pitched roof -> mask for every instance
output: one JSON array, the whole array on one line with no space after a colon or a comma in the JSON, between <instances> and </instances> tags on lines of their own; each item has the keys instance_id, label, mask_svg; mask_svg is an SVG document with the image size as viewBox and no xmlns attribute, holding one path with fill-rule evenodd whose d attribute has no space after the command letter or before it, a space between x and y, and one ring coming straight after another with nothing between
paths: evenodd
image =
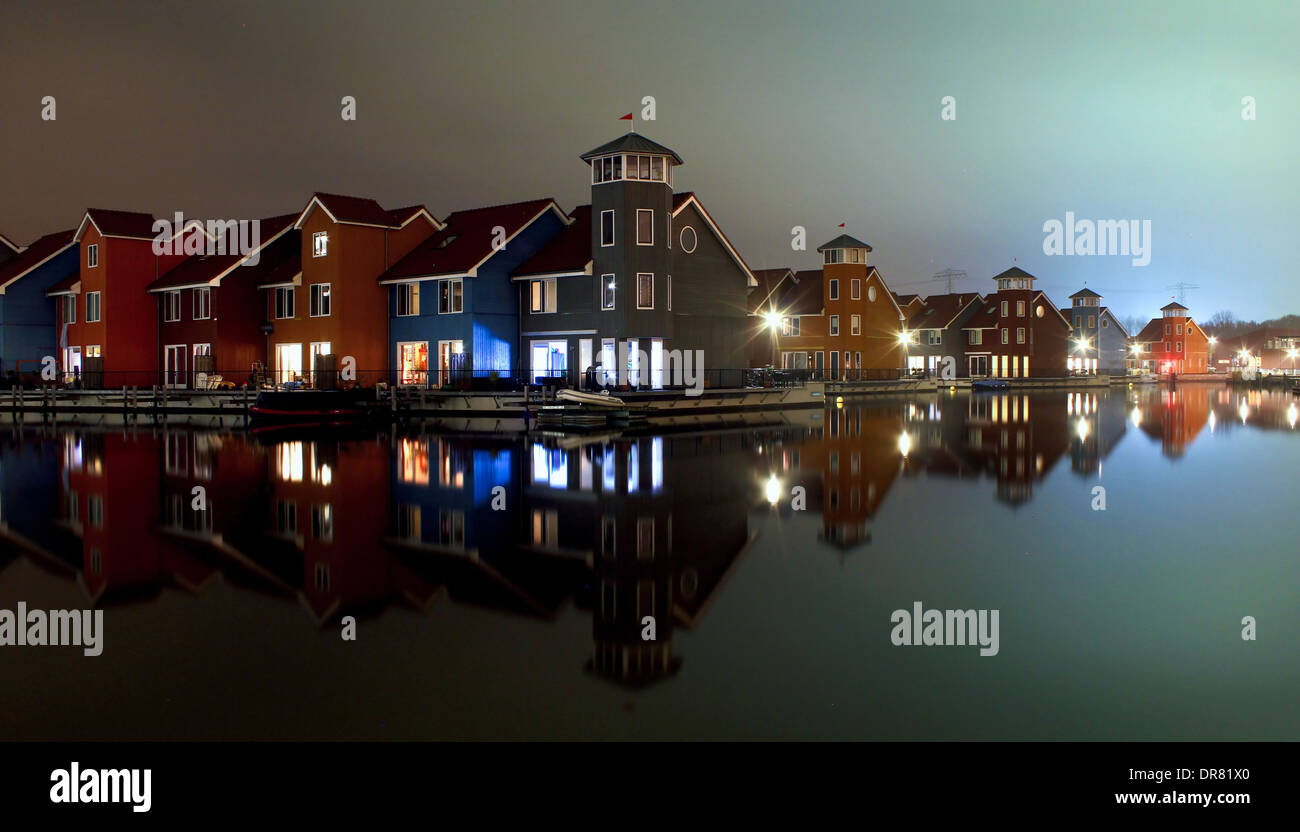
<instances>
[{"instance_id":1,"label":"pitched roof","mask_svg":"<svg viewBox=\"0 0 1300 832\"><path fill-rule=\"evenodd\" d=\"M748 282L752 281L753 275L752 271L727 236L717 224L694 192L689 192L674 193L674 203L672 214L674 218L689 205L693 205L733 259L745 274Z\"/></svg>"},{"instance_id":2,"label":"pitched roof","mask_svg":"<svg viewBox=\"0 0 1300 832\"><path fill-rule=\"evenodd\" d=\"M335 223L394 229L401 228L416 216L422 213L429 217L436 228L441 228L442 224L428 212L423 205L419 205L390 210L385 209L374 199L319 192L315 192L298 216L295 225L300 227L313 207L319 205Z\"/></svg>"},{"instance_id":3,"label":"pitched roof","mask_svg":"<svg viewBox=\"0 0 1300 832\"><path fill-rule=\"evenodd\" d=\"M820 252L830 249L849 248L863 248L869 251L873 250L871 246L847 234L841 234L841 235L815 249Z\"/></svg>"},{"instance_id":4,"label":"pitched roof","mask_svg":"<svg viewBox=\"0 0 1300 832\"><path fill-rule=\"evenodd\" d=\"M1013 266L992 278L995 280L1006 278L1016 278L1021 277L1025 278L1036 279L1035 277L1017 266Z\"/></svg>"},{"instance_id":5,"label":"pitched roof","mask_svg":"<svg viewBox=\"0 0 1300 832\"><path fill-rule=\"evenodd\" d=\"M457 275L472 275L475 269L494 254L495 228L499 226L505 229L507 242L544 213L553 210L566 224L570 220L551 198L535 200L454 212L447 217L444 228L428 237L376 279L380 283L389 283L418 278Z\"/></svg>"},{"instance_id":6,"label":"pitched roof","mask_svg":"<svg viewBox=\"0 0 1300 832\"><path fill-rule=\"evenodd\" d=\"M1135 339L1140 342L1149 342L1162 341L1165 337L1162 318L1153 318L1149 322L1141 331Z\"/></svg>"},{"instance_id":7,"label":"pitched roof","mask_svg":"<svg viewBox=\"0 0 1300 832\"><path fill-rule=\"evenodd\" d=\"M24 249L15 257L0 266L0 295L12 283L25 275L74 244L75 231L70 229L43 236ZM74 273L79 267L75 262L70 268Z\"/></svg>"},{"instance_id":8,"label":"pitched roof","mask_svg":"<svg viewBox=\"0 0 1300 832\"><path fill-rule=\"evenodd\" d=\"M622 152L664 154L672 156L677 165L683 164L683 160L676 152L633 131L597 147L581 155L581 160L589 162L592 158L609 154Z\"/></svg>"},{"instance_id":9,"label":"pitched roof","mask_svg":"<svg viewBox=\"0 0 1300 832\"><path fill-rule=\"evenodd\" d=\"M50 287L45 293L47 297L51 296L62 295L75 294L80 292L80 273L79 270Z\"/></svg>"},{"instance_id":10,"label":"pitched roof","mask_svg":"<svg viewBox=\"0 0 1300 832\"><path fill-rule=\"evenodd\" d=\"M413 219L422 213L426 214L433 222L436 228L439 226L439 222L428 211L424 205L415 205L391 210L386 212L392 225L396 227L403 227Z\"/></svg>"},{"instance_id":11,"label":"pitched roof","mask_svg":"<svg viewBox=\"0 0 1300 832\"><path fill-rule=\"evenodd\" d=\"M6 246L15 253L20 253L23 249L4 235L0 233L0 245Z\"/></svg>"},{"instance_id":12,"label":"pitched roof","mask_svg":"<svg viewBox=\"0 0 1300 832\"><path fill-rule=\"evenodd\" d=\"M300 248L300 234L287 235L292 228L298 214L290 214L260 220L258 262L256 266L241 266L252 256L237 253L190 256L146 287L146 291L153 292L200 286L220 286L223 278L235 269L254 271L266 269L265 262L273 254L277 263L289 257L294 246Z\"/></svg>"},{"instance_id":13,"label":"pitched roof","mask_svg":"<svg viewBox=\"0 0 1300 832\"><path fill-rule=\"evenodd\" d=\"M926 304L912 313L907 319L906 328L910 330L921 329L947 329L968 305L981 299L978 293L960 293L933 295L926 299Z\"/></svg>"},{"instance_id":14,"label":"pitched roof","mask_svg":"<svg viewBox=\"0 0 1300 832\"><path fill-rule=\"evenodd\" d=\"M901 293L894 292L893 294L896 301L900 307L904 307L915 301L919 300L923 304L927 302L926 299L922 298L916 293Z\"/></svg>"},{"instance_id":15,"label":"pitched roof","mask_svg":"<svg viewBox=\"0 0 1300 832\"><path fill-rule=\"evenodd\" d=\"M985 329L995 327L997 323L997 302L990 297L984 299L980 309L973 314L967 321L962 329Z\"/></svg>"},{"instance_id":16,"label":"pitched roof","mask_svg":"<svg viewBox=\"0 0 1300 832\"><path fill-rule=\"evenodd\" d=\"M1100 298L1102 296L1086 287L1069 296L1071 299L1091 297Z\"/></svg>"},{"instance_id":17,"label":"pitched roof","mask_svg":"<svg viewBox=\"0 0 1300 832\"><path fill-rule=\"evenodd\" d=\"M87 210L75 236L78 241L82 238L87 222L92 223L102 236L151 240L157 235L153 229L154 217L146 213L91 208Z\"/></svg>"},{"instance_id":18,"label":"pitched roof","mask_svg":"<svg viewBox=\"0 0 1300 832\"><path fill-rule=\"evenodd\" d=\"M572 222L511 273L513 278L535 277L549 275L589 273L592 261L591 242L592 205L580 205L571 212Z\"/></svg>"},{"instance_id":19,"label":"pitched roof","mask_svg":"<svg viewBox=\"0 0 1300 832\"><path fill-rule=\"evenodd\" d=\"M774 310L780 308L779 301L783 282L794 276L794 271L786 266L779 268L752 270L755 281L755 285L747 297L747 313L752 314L759 314L760 310Z\"/></svg>"},{"instance_id":20,"label":"pitched roof","mask_svg":"<svg viewBox=\"0 0 1300 832\"><path fill-rule=\"evenodd\" d=\"M798 270L786 284L780 299L782 311L791 315L808 315L821 314L824 310L824 275L821 269Z\"/></svg>"},{"instance_id":21,"label":"pitched roof","mask_svg":"<svg viewBox=\"0 0 1300 832\"><path fill-rule=\"evenodd\" d=\"M1172 302L1162 307L1161 306L1161 311L1165 311L1177 309L1182 310L1187 310L1188 308L1181 304L1176 302Z\"/></svg>"}]
</instances>

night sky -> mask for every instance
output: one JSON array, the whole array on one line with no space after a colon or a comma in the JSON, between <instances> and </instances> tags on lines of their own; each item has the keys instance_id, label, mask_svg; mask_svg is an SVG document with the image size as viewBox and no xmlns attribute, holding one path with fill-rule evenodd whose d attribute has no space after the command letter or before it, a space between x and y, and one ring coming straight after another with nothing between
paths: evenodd
<instances>
[{"instance_id":1,"label":"night sky","mask_svg":"<svg viewBox=\"0 0 1300 832\"><path fill-rule=\"evenodd\" d=\"M993 275L1015 263L1032 272L1059 305L1086 281L1121 315L1153 316L1179 280L1201 285L1186 300L1202 320L1221 308L1257 320L1300 311L1294 244L1299 208L1300 5L1293 0L1232 4L1177 2L1019 3L529 2L226 2L217 3L6 3L0 15L0 89L4 98L0 232L23 244L44 233L76 225L87 206L209 218L246 218L298 211L315 189L372 197L388 208L423 202L435 213L550 195L566 209L589 200L588 173L576 156L624 131L618 118L654 95L658 118L636 128L682 154L676 189L696 191L752 267L817 265L812 248L844 229L874 245L873 259L895 291L942 292L943 284L919 282L949 265L971 273L959 289L991 291ZM1087 219L1150 219L1153 229L1151 265L1133 268L1127 257L1047 257L1042 224L1068 211ZM807 226L810 252L790 251L793 225ZM357 121L339 118L344 95L357 97ZM56 97L57 121L40 120L42 97ZM956 97L956 121L941 120L941 98ZM1242 120L1243 96L1256 98L1256 120Z\"/></svg>"}]
</instances>

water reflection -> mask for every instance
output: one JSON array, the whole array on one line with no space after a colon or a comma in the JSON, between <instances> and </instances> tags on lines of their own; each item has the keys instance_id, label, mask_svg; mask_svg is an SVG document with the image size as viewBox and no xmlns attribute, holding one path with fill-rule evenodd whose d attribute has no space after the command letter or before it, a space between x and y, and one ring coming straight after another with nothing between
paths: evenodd
<instances>
[{"instance_id":1,"label":"water reflection","mask_svg":"<svg viewBox=\"0 0 1300 832\"><path fill-rule=\"evenodd\" d=\"M1204 436L1248 430L1296 432L1297 404L1284 394L1189 385L1175 389L1124 388L1076 393L963 395L947 392L907 399L863 399L804 415L780 427L588 436L304 433L255 435L167 429L14 429L0 446L0 531L5 543L0 569L21 555L79 585L91 605L138 604L170 587L198 595L218 575L244 592L266 594L299 604L316 625L379 614L394 605L425 612L441 594L473 607L553 621L571 603L591 619L585 671L632 690L674 676L684 665L676 633L697 628L755 540L765 513L788 517L800 509L820 518L815 537L792 541L797 551L823 546L843 554L868 544L900 481L956 480L1011 508L1025 506L1064 457L1072 474L1092 481L1129 431L1159 443L1162 455L1178 461ZM24 588L6 585L6 601Z\"/></svg>"}]
</instances>

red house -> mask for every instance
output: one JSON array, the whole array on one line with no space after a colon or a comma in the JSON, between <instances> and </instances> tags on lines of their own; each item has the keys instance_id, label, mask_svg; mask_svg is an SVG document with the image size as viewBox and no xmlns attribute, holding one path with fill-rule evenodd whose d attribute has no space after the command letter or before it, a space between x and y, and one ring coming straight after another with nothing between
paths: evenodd
<instances>
[{"instance_id":1,"label":"red house","mask_svg":"<svg viewBox=\"0 0 1300 832\"><path fill-rule=\"evenodd\" d=\"M1067 375L1068 340L1073 327L1050 298L1033 286L1036 278L1018 267L1013 267L995 276L998 290L985 298L983 308L971 315L964 327L968 370L971 377L1020 378L1061 378Z\"/></svg>"},{"instance_id":2,"label":"red house","mask_svg":"<svg viewBox=\"0 0 1300 832\"><path fill-rule=\"evenodd\" d=\"M155 239L154 218L145 213L90 209L83 217L74 238L79 247L80 271L49 289L46 295L59 298L59 365L67 381L79 380L87 388L114 388L126 385L150 386L157 380L157 350L156 301L146 290L151 283L186 259L183 254L155 255L152 247ZM175 236L196 232L197 223L189 222Z\"/></svg>"},{"instance_id":3,"label":"red house","mask_svg":"<svg viewBox=\"0 0 1300 832\"><path fill-rule=\"evenodd\" d=\"M272 275L258 286L266 292L266 318L271 328L267 350L268 365L277 383L331 383L331 378L314 378L315 356L332 356L335 369L347 370L350 362L356 376L338 376L340 384L370 385L387 378L389 365L388 314L389 287L378 284L377 278L431 234L445 227L421 205L386 211L375 200L317 192L297 218L293 227L301 234L301 273Z\"/></svg>"},{"instance_id":4,"label":"red house","mask_svg":"<svg viewBox=\"0 0 1300 832\"><path fill-rule=\"evenodd\" d=\"M267 335L263 332L265 300L259 285L282 274L291 278L301 272L301 236L293 226L297 213L260 220L260 245L248 254L193 255L149 285L148 290L157 300L157 382L172 388L205 388L232 381L237 386L248 382L254 363L265 366L267 359Z\"/></svg>"}]
</instances>

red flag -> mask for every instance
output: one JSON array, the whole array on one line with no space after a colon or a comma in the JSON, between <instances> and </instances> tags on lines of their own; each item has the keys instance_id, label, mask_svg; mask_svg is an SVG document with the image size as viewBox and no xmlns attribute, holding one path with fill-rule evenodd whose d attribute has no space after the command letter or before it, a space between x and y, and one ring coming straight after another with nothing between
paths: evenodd
<instances>
[{"instance_id":1,"label":"red flag","mask_svg":"<svg viewBox=\"0 0 1300 832\"><path fill-rule=\"evenodd\" d=\"M624 116L620 117L619 120L629 120L629 121L633 120L633 113L629 113Z\"/></svg>"},{"instance_id":2,"label":"red flag","mask_svg":"<svg viewBox=\"0 0 1300 832\"><path fill-rule=\"evenodd\" d=\"M843 228L845 227L845 223L840 223L838 227Z\"/></svg>"}]
</instances>

